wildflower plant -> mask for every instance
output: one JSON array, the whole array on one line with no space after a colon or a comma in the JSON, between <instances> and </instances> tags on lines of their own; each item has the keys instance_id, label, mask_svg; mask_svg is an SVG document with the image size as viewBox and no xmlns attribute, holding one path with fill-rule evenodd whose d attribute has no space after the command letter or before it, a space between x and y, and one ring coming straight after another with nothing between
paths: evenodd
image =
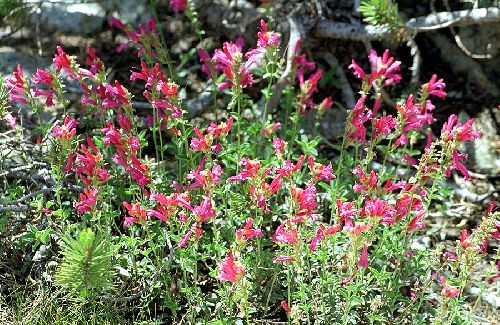
<instances>
[{"instance_id":1,"label":"wildflower plant","mask_svg":"<svg viewBox=\"0 0 500 325\"><path fill-rule=\"evenodd\" d=\"M333 105L332 97L318 98L318 86L324 72L300 52L300 39L294 46L294 57L283 100L275 106L269 103L284 67L281 37L262 19L255 48L246 48L242 38L225 42L212 53L199 48L200 71L211 79L213 96L226 104L215 108L223 118L200 125L189 119L175 70L154 18L136 29L114 18L109 21L130 38L124 46L135 45L141 66L131 68L130 81L144 86L142 95L150 105L149 118L141 119L134 109L133 98L142 96L126 89L124 81L109 81L107 70L91 46L84 64L58 46L52 69L39 70L29 79L19 66L5 85L11 100L38 110L61 104L66 112L50 129L52 174L60 185L56 188L57 208L65 211L66 218L52 219L63 233L81 229L78 239L66 237L60 248L63 256L55 279L70 292L106 302L133 301L134 307L160 308L165 321L255 324L257 319L278 318L295 324L386 323L407 318L414 322L462 323L467 318L463 294L473 269L484 250L484 241L498 236L499 213L491 205L480 226L470 234L465 230L452 260L436 265L430 252L411 248L434 206L438 182L458 171L466 178L470 177L464 162L467 156L460 151L463 143L477 139L481 134L473 128L473 119L462 123L452 114L436 140L430 140L421 154L413 149L419 135L430 134L428 126L435 122L433 98L446 98L445 83L435 75L415 93L399 101L392 114L382 111L381 90L403 81L400 72L401 62L392 57L388 49L381 56L373 49L368 56L371 72L366 72L353 60L349 67L362 84L357 102L349 111L338 158L329 162L317 147L321 137L314 134L300 134L304 114L311 112L320 117ZM79 116L68 107L62 74L78 82L84 94L80 103L89 110ZM173 12L192 10L189 1L169 1ZM83 189L76 197L61 186L72 179ZM259 86L263 100L251 96L247 90ZM375 171L373 161L383 162ZM400 166L390 166L395 159ZM407 168L403 177L398 171Z\"/></svg>"}]
</instances>

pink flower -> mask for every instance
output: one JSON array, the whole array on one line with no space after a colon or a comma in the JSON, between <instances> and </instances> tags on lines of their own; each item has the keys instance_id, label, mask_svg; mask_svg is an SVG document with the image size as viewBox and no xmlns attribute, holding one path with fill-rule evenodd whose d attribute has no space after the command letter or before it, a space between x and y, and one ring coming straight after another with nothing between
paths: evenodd
<instances>
[{"instance_id":1,"label":"pink flower","mask_svg":"<svg viewBox=\"0 0 500 325\"><path fill-rule=\"evenodd\" d=\"M229 42L225 42L222 49L216 49L212 60L216 63L216 69L224 73L228 80L219 84L218 87L219 90L230 87L233 85L238 85L243 88L253 85L253 75L248 72L249 69L256 61L254 57L250 56L246 62L242 62L243 58L242 48L243 46L243 41L240 37L236 43ZM234 80L233 72L235 69L240 72L238 74L239 80ZM250 50L247 54L253 54Z\"/></svg>"},{"instance_id":2,"label":"pink flower","mask_svg":"<svg viewBox=\"0 0 500 325\"><path fill-rule=\"evenodd\" d=\"M366 74L362 68L352 59L351 65L348 66L348 68L353 70L353 73L356 78L360 79L364 79L366 76Z\"/></svg>"},{"instance_id":3,"label":"pink flower","mask_svg":"<svg viewBox=\"0 0 500 325\"><path fill-rule=\"evenodd\" d=\"M339 284L342 286L346 285L351 282L354 277L354 274L351 275L341 280Z\"/></svg>"},{"instance_id":4,"label":"pink flower","mask_svg":"<svg viewBox=\"0 0 500 325\"><path fill-rule=\"evenodd\" d=\"M446 177L450 177L451 173L452 170L456 169L460 171L464 177L466 179L470 179L470 176L466 166L459 162L466 159L468 155L460 153L458 150L453 150L452 157L452 162L451 166L448 167L445 173Z\"/></svg>"},{"instance_id":5,"label":"pink flower","mask_svg":"<svg viewBox=\"0 0 500 325\"><path fill-rule=\"evenodd\" d=\"M298 239L298 235L296 227L293 223L288 220L285 223L278 226L273 237L273 241L277 242L278 243L285 243L292 244L296 243Z\"/></svg>"},{"instance_id":6,"label":"pink flower","mask_svg":"<svg viewBox=\"0 0 500 325\"><path fill-rule=\"evenodd\" d=\"M249 218L243 229L240 229L236 230L236 236L237 240L243 241L247 241L252 238L255 237L262 237L262 231L259 229L253 228L252 230L253 221L255 221L251 218Z\"/></svg>"},{"instance_id":7,"label":"pink flower","mask_svg":"<svg viewBox=\"0 0 500 325\"><path fill-rule=\"evenodd\" d=\"M316 189L313 183L309 183L305 189L303 189L296 187L292 187L290 192L291 192L292 199L296 205L296 216L311 216L313 210L317 207L316 196Z\"/></svg>"},{"instance_id":8,"label":"pink flower","mask_svg":"<svg viewBox=\"0 0 500 325\"><path fill-rule=\"evenodd\" d=\"M379 57L376 51L372 49L369 54L369 60L371 64L373 71L370 77L370 82L383 77L385 78L384 85L388 85L399 82L401 79L401 75L397 74L401 61L394 61L394 57L389 57L389 51L390 50L386 49L381 57Z\"/></svg>"},{"instance_id":9,"label":"pink flower","mask_svg":"<svg viewBox=\"0 0 500 325\"><path fill-rule=\"evenodd\" d=\"M328 183L329 182L336 177L333 175L331 162L327 165L326 166L319 163L314 162L314 158L310 155L308 158L309 168L311 172L311 175L313 183L317 183L320 179Z\"/></svg>"},{"instance_id":10,"label":"pink flower","mask_svg":"<svg viewBox=\"0 0 500 325\"><path fill-rule=\"evenodd\" d=\"M360 259L357 265L361 268L367 268L368 266L368 250L367 245L364 245L362 249L362 250L361 254Z\"/></svg>"},{"instance_id":11,"label":"pink flower","mask_svg":"<svg viewBox=\"0 0 500 325\"><path fill-rule=\"evenodd\" d=\"M364 125L364 123L372 118L373 114L371 110L366 111L366 107L364 103L366 99L366 95L360 98L353 109L350 116L348 137L350 141L355 141L359 138L360 143L366 143L366 128Z\"/></svg>"},{"instance_id":12,"label":"pink flower","mask_svg":"<svg viewBox=\"0 0 500 325\"><path fill-rule=\"evenodd\" d=\"M285 161L284 166L281 168L276 169L276 172L280 175L286 178L288 178L292 176L292 175L300 170L302 166L302 164L305 158L302 154L295 165L290 161Z\"/></svg>"},{"instance_id":13,"label":"pink flower","mask_svg":"<svg viewBox=\"0 0 500 325\"><path fill-rule=\"evenodd\" d=\"M292 63L292 68L297 69L296 71L296 75L299 79L299 76L303 76L304 74L304 70L306 69L310 71L312 71L316 68L316 64L314 62L308 61L307 62L306 55L307 54L304 54L298 55L300 48L302 42L300 38L299 38L296 43L294 49L294 57Z\"/></svg>"},{"instance_id":14,"label":"pink flower","mask_svg":"<svg viewBox=\"0 0 500 325\"><path fill-rule=\"evenodd\" d=\"M232 182L240 182L245 181L251 179L256 176L260 169L260 162L257 160L251 160L245 157L243 157L238 164L239 166L243 166L239 174L228 178L227 181Z\"/></svg>"},{"instance_id":15,"label":"pink flower","mask_svg":"<svg viewBox=\"0 0 500 325\"><path fill-rule=\"evenodd\" d=\"M326 228L323 224L319 224L319 228L316 233L316 234L312 239L309 247L311 252L315 251L317 247L317 245L321 240L325 240L328 236L335 234L339 229L340 231L341 225L337 225Z\"/></svg>"},{"instance_id":16,"label":"pink flower","mask_svg":"<svg viewBox=\"0 0 500 325\"><path fill-rule=\"evenodd\" d=\"M131 204L127 202L123 202L123 206L128 210L128 216L125 217L124 224L125 227L128 227L130 224L139 222L140 223L144 223L147 219L147 211L139 204L141 203L133 203Z\"/></svg>"},{"instance_id":17,"label":"pink flower","mask_svg":"<svg viewBox=\"0 0 500 325\"><path fill-rule=\"evenodd\" d=\"M81 194L80 192L80 201L74 202L74 206L79 214L82 214L86 212L92 212L95 205L96 205L97 201L97 196L98 192L97 189L93 189L89 190L90 189L85 188Z\"/></svg>"},{"instance_id":18,"label":"pink flower","mask_svg":"<svg viewBox=\"0 0 500 325\"><path fill-rule=\"evenodd\" d=\"M460 291L460 289L453 287L447 284L446 278L444 276L440 276L440 281L443 287L442 294L449 298L453 298L459 295Z\"/></svg>"},{"instance_id":19,"label":"pink flower","mask_svg":"<svg viewBox=\"0 0 500 325\"><path fill-rule=\"evenodd\" d=\"M51 73L45 70L43 70L37 69L37 70L33 76L33 84L41 84L43 85L52 87L52 84L54 80L54 78Z\"/></svg>"},{"instance_id":20,"label":"pink flower","mask_svg":"<svg viewBox=\"0 0 500 325\"><path fill-rule=\"evenodd\" d=\"M372 119L373 131L372 138L374 139L379 135L388 135L391 131L393 129L396 127L396 120L390 115L376 119Z\"/></svg>"},{"instance_id":21,"label":"pink flower","mask_svg":"<svg viewBox=\"0 0 500 325\"><path fill-rule=\"evenodd\" d=\"M193 233L192 229L191 231L190 229L181 239L178 243L178 247L182 248L186 246L187 243L191 237Z\"/></svg>"},{"instance_id":22,"label":"pink flower","mask_svg":"<svg viewBox=\"0 0 500 325\"><path fill-rule=\"evenodd\" d=\"M260 22L261 28L257 35L258 39L257 46L263 48L270 46L275 46L279 45L280 34L275 33L273 32L269 32L265 22L262 18Z\"/></svg>"},{"instance_id":23,"label":"pink flower","mask_svg":"<svg viewBox=\"0 0 500 325\"><path fill-rule=\"evenodd\" d=\"M283 309L284 309L286 313L291 313L292 311L288 304L285 300L282 300L280 304Z\"/></svg>"},{"instance_id":24,"label":"pink flower","mask_svg":"<svg viewBox=\"0 0 500 325\"><path fill-rule=\"evenodd\" d=\"M354 192L363 191L367 192L371 190L377 190L378 188L378 177L376 173L372 170L372 172L371 170L368 178L365 173L362 169L361 165L358 164L352 172L353 174L358 176L360 177L359 181L360 183L356 182L354 186L353 187Z\"/></svg>"},{"instance_id":25,"label":"pink flower","mask_svg":"<svg viewBox=\"0 0 500 325\"><path fill-rule=\"evenodd\" d=\"M290 256L275 256L277 257L273 257L273 259L275 262L282 263L288 262L295 261L295 258Z\"/></svg>"},{"instance_id":26,"label":"pink flower","mask_svg":"<svg viewBox=\"0 0 500 325\"><path fill-rule=\"evenodd\" d=\"M461 234L460 245L465 248L471 247L472 245L472 236L470 235L468 235L467 229L463 229L461 232Z\"/></svg>"},{"instance_id":27,"label":"pink flower","mask_svg":"<svg viewBox=\"0 0 500 325\"><path fill-rule=\"evenodd\" d=\"M267 137L269 137L276 131L281 128L281 123L279 122L275 122L277 123L272 123L262 129L262 134Z\"/></svg>"},{"instance_id":28,"label":"pink flower","mask_svg":"<svg viewBox=\"0 0 500 325\"><path fill-rule=\"evenodd\" d=\"M170 4L170 9L175 12L181 12L185 11L186 7L186 0L170 0L169 6Z\"/></svg>"},{"instance_id":29,"label":"pink flower","mask_svg":"<svg viewBox=\"0 0 500 325\"><path fill-rule=\"evenodd\" d=\"M319 68L314 74L310 76L308 80L304 81L304 77L301 70L297 70L297 75L299 79L300 85L300 92L297 96L297 103L301 108L299 113L304 114L307 107L312 108L315 106L311 98L312 94L318 90L317 87L319 81L322 77L323 71Z\"/></svg>"},{"instance_id":30,"label":"pink flower","mask_svg":"<svg viewBox=\"0 0 500 325\"><path fill-rule=\"evenodd\" d=\"M58 54L55 55L53 59L54 65L55 66L58 73L62 70L63 70L67 73L69 77L73 79L77 79L78 77L74 72L72 69L72 63L70 59L61 47L62 46L56 46L56 51L57 49Z\"/></svg>"},{"instance_id":31,"label":"pink flower","mask_svg":"<svg viewBox=\"0 0 500 325\"><path fill-rule=\"evenodd\" d=\"M472 124L474 123L474 119L469 119L466 123L462 124L459 122L457 122L457 115L453 114L449 116L447 123L446 121L443 126L442 131L442 135L447 135L446 139L449 140L455 139L461 142L465 142L465 141L478 139L482 135L478 130L472 130Z\"/></svg>"},{"instance_id":32,"label":"pink flower","mask_svg":"<svg viewBox=\"0 0 500 325\"><path fill-rule=\"evenodd\" d=\"M424 226L424 222L420 221L419 220L425 215L425 211L422 211L420 212L412 218L408 224L407 229L408 232L410 232L418 228L423 228Z\"/></svg>"},{"instance_id":33,"label":"pink flower","mask_svg":"<svg viewBox=\"0 0 500 325\"><path fill-rule=\"evenodd\" d=\"M93 187L108 180L111 177L107 170L100 167L100 165L102 162L103 158L101 154L95 146L91 139L88 136L87 140L90 150L82 143L81 148L82 153L78 153L76 156L76 161L77 165L75 169L76 173L81 176L83 182L87 185Z\"/></svg>"},{"instance_id":34,"label":"pink flower","mask_svg":"<svg viewBox=\"0 0 500 325\"><path fill-rule=\"evenodd\" d=\"M287 142L286 142L279 138L274 138L272 142L273 147L275 151L278 156L283 155L285 152L285 147L286 149Z\"/></svg>"},{"instance_id":35,"label":"pink flower","mask_svg":"<svg viewBox=\"0 0 500 325\"><path fill-rule=\"evenodd\" d=\"M425 98L429 95L433 95L441 98L445 98L448 94L443 90L446 86L442 79L437 80L437 75L435 74L434 73L428 83L422 85L422 92Z\"/></svg>"},{"instance_id":36,"label":"pink flower","mask_svg":"<svg viewBox=\"0 0 500 325\"><path fill-rule=\"evenodd\" d=\"M192 170L190 172L185 178L196 181L187 188L190 189L204 187L207 191L215 184L220 184L220 178L222 174L222 169L220 165L214 164L211 170L210 169L202 170L206 159L206 157L203 158L197 170L196 171Z\"/></svg>"},{"instance_id":37,"label":"pink flower","mask_svg":"<svg viewBox=\"0 0 500 325\"><path fill-rule=\"evenodd\" d=\"M220 281L228 281L233 283L237 283L243 278L245 274L245 270L242 264L238 260L234 258L232 251L230 249L228 256L219 266L219 273L216 278Z\"/></svg>"},{"instance_id":38,"label":"pink flower","mask_svg":"<svg viewBox=\"0 0 500 325\"><path fill-rule=\"evenodd\" d=\"M355 208L356 202L350 201L352 202L347 202L343 203L340 199L336 199L336 211L337 213L340 217L340 221L345 223L344 231L345 230L354 228L353 227L353 221L352 221L359 211L360 210Z\"/></svg>"},{"instance_id":39,"label":"pink flower","mask_svg":"<svg viewBox=\"0 0 500 325\"><path fill-rule=\"evenodd\" d=\"M6 81L6 87L9 91L9 101L16 101L23 104L27 104L29 99L31 98L31 92L28 85L22 69L20 63L17 66L17 71L13 72L11 77Z\"/></svg>"},{"instance_id":40,"label":"pink flower","mask_svg":"<svg viewBox=\"0 0 500 325\"><path fill-rule=\"evenodd\" d=\"M215 218L216 214L216 213L212 206L212 203L209 197L205 196L204 200L202 201L200 205L194 207L193 212L198 223L200 224L207 220L211 218Z\"/></svg>"},{"instance_id":41,"label":"pink flower","mask_svg":"<svg viewBox=\"0 0 500 325\"><path fill-rule=\"evenodd\" d=\"M3 118L12 129L15 129L17 126L15 115L14 117L10 112L6 112L5 116Z\"/></svg>"},{"instance_id":42,"label":"pink flower","mask_svg":"<svg viewBox=\"0 0 500 325\"><path fill-rule=\"evenodd\" d=\"M366 201L361 214L363 216L368 216L371 218L377 218L379 221L379 223L386 223L390 225L394 223L393 217L396 215L396 211L388 202L381 199L375 198L377 199Z\"/></svg>"},{"instance_id":43,"label":"pink flower","mask_svg":"<svg viewBox=\"0 0 500 325\"><path fill-rule=\"evenodd\" d=\"M199 57L202 64L201 68L202 72L206 74L209 78L214 79L215 79L215 68L208 52L201 48L197 48L197 52Z\"/></svg>"},{"instance_id":44,"label":"pink flower","mask_svg":"<svg viewBox=\"0 0 500 325\"><path fill-rule=\"evenodd\" d=\"M56 125L52 128L52 130L55 136L60 139L68 140L72 138L76 133L76 128L79 124L76 120L68 116L66 116L62 126Z\"/></svg>"},{"instance_id":45,"label":"pink flower","mask_svg":"<svg viewBox=\"0 0 500 325\"><path fill-rule=\"evenodd\" d=\"M322 116L325 112L327 110L331 108L333 104L333 100L331 96L329 96L323 100L321 104L317 105L316 109L318 112L319 116Z\"/></svg>"}]
</instances>

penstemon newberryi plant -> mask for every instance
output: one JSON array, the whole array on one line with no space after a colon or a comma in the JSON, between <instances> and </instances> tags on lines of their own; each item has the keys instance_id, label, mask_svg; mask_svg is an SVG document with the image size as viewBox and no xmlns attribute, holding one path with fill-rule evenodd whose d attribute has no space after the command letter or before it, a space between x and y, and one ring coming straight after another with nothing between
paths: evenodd
<instances>
[{"instance_id":1,"label":"penstemon newberryi plant","mask_svg":"<svg viewBox=\"0 0 500 325\"><path fill-rule=\"evenodd\" d=\"M141 58L140 65L131 69L130 81L143 87L142 97L150 104L146 116L135 109L133 95L119 80L109 80L109 71L90 46L83 64L58 45L52 66L27 77L20 66L2 86L8 93L10 101L31 107L34 114L55 105L64 111L58 122L42 129L42 141L55 183L53 198L36 206L55 226L53 232L67 244L61 246L63 261L56 270L55 284L90 304L131 304L132 308L154 310L159 320L194 324L253 324L266 321L281 321L290 324L365 324L370 323L463 324L472 322L465 289L473 271L488 248L488 240L500 238L500 214L492 201L479 226L470 233L464 229L454 251L415 249L413 244L426 227L426 219L435 207L443 181L454 172L468 178L462 144L480 137L471 120L461 123L451 114L436 138L431 134L435 98L446 98L445 83L435 75L416 92L401 99L390 115L382 111L382 89L401 82L400 63L386 50L380 55L373 49L369 54L370 73L353 60L349 67L361 84L356 106L349 108L341 145L336 147L337 157L329 162L317 148L322 136L303 129L303 117L309 113L320 119L334 105L331 96L316 102L321 69L300 52L301 41L291 45L296 50L279 104L271 104L286 65L280 38L262 19L255 48L247 49L242 38L224 43L211 54L205 48L197 48L202 75L211 86L214 121L202 122L190 118L179 75L154 20L135 29L114 18L109 23L125 33ZM83 92L80 112L72 110L66 97L64 83L68 78L78 82ZM195 13L184 2L171 1L174 11L184 11L196 27ZM77 197L65 186L70 181L82 187ZM261 88L262 98L250 97L249 88Z\"/></svg>"}]
</instances>

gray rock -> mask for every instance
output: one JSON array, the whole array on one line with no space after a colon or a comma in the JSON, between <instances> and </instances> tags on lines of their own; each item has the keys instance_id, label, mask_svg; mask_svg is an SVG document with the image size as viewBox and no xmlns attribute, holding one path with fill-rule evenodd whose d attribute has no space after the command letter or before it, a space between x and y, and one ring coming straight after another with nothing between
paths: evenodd
<instances>
[{"instance_id":1,"label":"gray rock","mask_svg":"<svg viewBox=\"0 0 500 325\"><path fill-rule=\"evenodd\" d=\"M55 3L44 2L40 7L34 7L29 17L28 21L32 25L40 24L40 32L45 34L48 33L59 32L67 34L80 34L89 35L101 31L106 19L106 12L104 7L99 3L87 3L71 1L68 0Z\"/></svg>"},{"instance_id":2,"label":"gray rock","mask_svg":"<svg viewBox=\"0 0 500 325\"><path fill-rule=\"evenodd\" d=\"M39 57L41 56L32 55L19 52L9 47L0 47L0 73L7 78L12 72L16 70L18 64L20 64L26 75L31 74L35 72L37 68L43 69L47 67L52 63L50 59Z\"/></svg>"},{"instance_id":3,"label":"gray rock","mask_svg":"<svg viewBox=\"0 0 500 325\"><path fill-rule=\"evenodd\" d=\"M41 245L37 251L32 259L33 262L39 262L44 260L51 255L46 245Z\"/></svg>"},{"instance_id":4,"label":"gray rock","mask_svg":"<svg viewBox=\"0 0 500 325\"><path fill-rule=\"evenodd\" d=\"M500 110L494 109L490 111L486 110L479 114L475 121L474 127L482 132L482 137L474 141L470 150L475 161L474 162L479 173L490 174L492 175L500 173L500 155L497 153L500 148L500 140L499 131L496 126L499 121L500 123Z\"/></svg>"},{"instance_id":5,"label":"gray rock","mask_svg":"<svg viewBox=\"0 0 500 325\"><path fill-rule=\"evenodd\" d=\"M139 23L146 23L151 17L151 13L147 9L146 0L108 0L101 3L103 7L105 7L107 12L108 12L114 17L118 18L126 24L130 24L135 25Z\"/></svg>"},{"instance_id":6,"label":"gray rock","mask_svg":"<svg viewBox=\"0 0 500 325\"><path fill-rule=\"evenodd\" d=\"M481 295L481 299L495 308L500 308L500 298L499 294L493 291L481 292L481 289L477 287L473 287L469 290L472 295L478 296Z\"/></svg>"}]
</instances>

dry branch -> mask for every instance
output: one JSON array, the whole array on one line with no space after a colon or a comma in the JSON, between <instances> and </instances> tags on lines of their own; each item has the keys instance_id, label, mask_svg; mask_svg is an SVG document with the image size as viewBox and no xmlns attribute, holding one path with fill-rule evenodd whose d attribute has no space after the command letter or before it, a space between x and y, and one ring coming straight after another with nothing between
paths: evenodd
<instances>
[{"instance_id":1,"label":"dry branch","mask_svg":"<svg viewBox=\"0 0 500 325\"><path fill-rule=\"evenodd\" d=\"M480 8L478 9L466 10L450 12L440 12L421 17L413 18L407 21L403 28L410 32L424 32L431 31L452 26L464 26L487 23L500 22L500 8ZM366 41L380 39L391 35L395 35L396 31L389 28L389 26L375 26L359 24L350 24L326 20L322 20L317 23L312 32L318 37L349 40Z\"/></svg>"}]
</instances>

